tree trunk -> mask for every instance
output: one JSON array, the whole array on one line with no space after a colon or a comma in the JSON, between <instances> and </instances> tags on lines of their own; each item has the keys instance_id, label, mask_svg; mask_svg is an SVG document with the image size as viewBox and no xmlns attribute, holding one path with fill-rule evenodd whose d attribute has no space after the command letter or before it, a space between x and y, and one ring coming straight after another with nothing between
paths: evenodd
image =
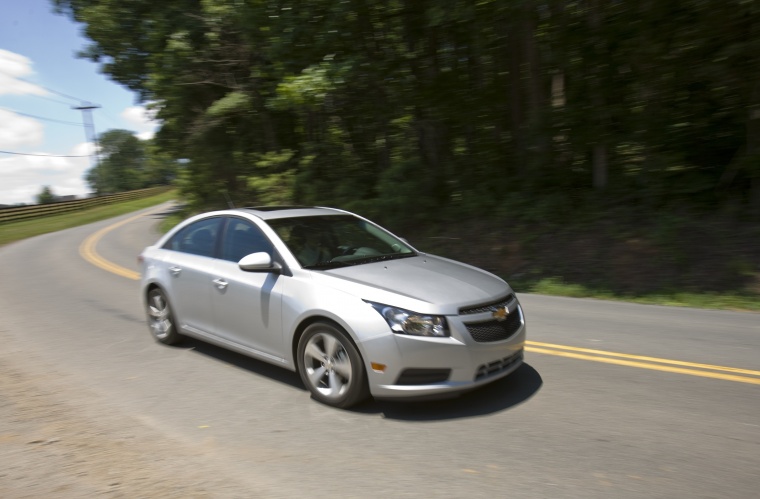
<instances>
[{"instance_id":1,"label":"tree trunk","mask_svg":"<svg viewBox=\"0 0 760 499\"><path fill-rule=\"evenodd\" d=\"M607 187L608 177L608 168L607 145L598 143L593 145L593 187L598 190L602 190Z\"/></svg>"},{"instance_id":2,"label":"tree trunk","mask_svg":"<svg viewBox=\"0 0 760 499\"><path fill-rule=\"evenodd\" d=\"M503 27L507 41L504 46L508 68L508 97L504 101L508 103L509 125L511 137L511 146L517 165L517 172L523 179L528 175L527 167L523 117L522 78L520 50L521 39L513 33L506 21L503 21Z\"/></svg>"},{"instance_id":3,"label":"tree trunk","mask_svg":"<svg viewBox=\"0 0 760 499\"><path fill-rule=\"evenodd\" d=\"M755 82L753 86L748 115L746 144L747 168L750 179L750 210L756 215L760 215L760 165L756 163L760 162L760 83Z\"/></svg>"},{"instance_id":4,"label":"tree trunk","mask_svg":"<svg viewBox=\"0 0 760 499\"><path fill-rule=\"evenodd\" d=\"M592 70L590 86L598 130L599 137L606 135L607 117L606 99L603 93L603 83L601 79L601 67L599 61L603 59L605 48L603 39L598 33L602 23L601 16L601 7L598 0L594 0L589 11L589 24L596 39L594 46L595 51L593 64L597 64ZM600 141L593 145L592 154L592 180L594 189L599 190L606 188L608 180L608 148L604 142Z\"/></svg>"}]
</instances>

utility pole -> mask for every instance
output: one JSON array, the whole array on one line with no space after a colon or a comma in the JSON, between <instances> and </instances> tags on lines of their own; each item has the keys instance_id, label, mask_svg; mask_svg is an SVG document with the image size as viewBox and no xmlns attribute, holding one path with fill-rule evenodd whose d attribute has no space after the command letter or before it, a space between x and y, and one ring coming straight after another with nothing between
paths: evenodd
<instances>
[{"instance_id":1,"label":"utility pole","mask_svg":"<svg viewBox=\"0 0 760 499\"><path fill-rule=\"evenodd\" d=\"M100 105L94 104L83 100L80 105L72 107L72 109L82 111L86 140L94 144L94 151L93 156L91 159L91 167L95 169L95 173L99 176L103 173L98 170L99 162L99 145L95 131L94 122L92 116L92 110L102 107ZM98 183L99 185L96 191L99 191L104 185L104 179L100 178ZM100 194L100 192L96 192L96 194Z\"/></svg>"}]
</instances>

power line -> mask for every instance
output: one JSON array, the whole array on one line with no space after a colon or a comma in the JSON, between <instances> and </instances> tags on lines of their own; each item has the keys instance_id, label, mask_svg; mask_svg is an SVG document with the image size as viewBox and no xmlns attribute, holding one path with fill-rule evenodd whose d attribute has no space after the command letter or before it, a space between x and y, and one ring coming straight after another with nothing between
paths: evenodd
<instances>
[{"instance_id":1,"label":"power line","mask_svg":"<svg viewBox=\"0 0 760 499\"><path fill-rule=\"evenodd\" d=\"M5 151L0 150L0 153L5 154L25 156L45 157L66 158L79 158L90 157L90 155L56 155L42 154L24 153Z\"/></svg>"},{"instance_id":2,"label":"power line","mask_svg":"<svg viewBox=\"0 0 760 499\"><path fill-rule=\"evenodd\" d=\"M42 120L64 124L76 126L85 126L81 123L73 122L43 117L25 113L10 109L2 107L0 109L14 113L19 115Z\"/></svg>"},{"instance_id":3,"label":"power line","mask_svg":"<svg viewBox=\"0 0 760 499\"><path fill-rule=\"evenodd\" d=\"M12 78L35 86L43 89L53 94L72 100L82 102L86 102L85 100L80 98L63 93L40 84L18 76L16 76L6 72L2 73ZM70 103L66 103L52 99L42 96L31 94L42 98L46 98L55 102L70 105Z\"/></svg>"},{"instance_id":4,"label":"power line","mask_svg":"<svg viewBox=\"0 0 760 499\"><path fill-rule=\"evenodd\" d=\"M72 100L76 100L82 102L85 100L79 98L68 95L49 88L41 85L38 85L42 88L50 92L65 98L67 98Z\"/></svg>"},{"instance_id":5,"label":"power line","mask_svg":"<svg viewBox=\"0 0 760 499\"><path fill-rule=\"evenodd\" d=\"M53 102L64 105L69 106L72 104L70 103L44 96L33 94L28 94L28 95Z\"/></svg>"},{"instance_id":6,"label":"power line","mask_svg":"<svg viewBox=\"0 0 760 499\"><path fill-rule=\"evenodd\" d=\"M79 106L71 105L72 109L82 111L85 133L88 140L96 145L95 153L92 155L77 156L73 155L50 155L12 152L8 151L0 151L0 153L25 156L60 157L90 157L94 159L95 167L98 167L98 143L92 118L92 110L102 107L101 106L79 98L58 91L16 76L10 74L10 76L19 80L38 87L56 95L79 102Z\"/></svg>"},{"instance_id":7,"label":"power line","mask_svg":"<svg viewBox=\"0 0 760 499\"><path fill-rule=\"evenodd\" d=\"M37 83L35 83L24 78L16 77L16 79L39 87L49 92L65 98L77 101L83 102L84 100L55 90Z\"/></svg>"}]
</instances>

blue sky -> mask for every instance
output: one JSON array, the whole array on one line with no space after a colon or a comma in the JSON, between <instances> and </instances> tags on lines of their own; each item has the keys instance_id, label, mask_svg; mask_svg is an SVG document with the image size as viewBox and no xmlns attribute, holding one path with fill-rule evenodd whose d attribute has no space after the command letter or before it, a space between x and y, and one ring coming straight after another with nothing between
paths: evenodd
<instances>
[{"instance_id":1,"label":"blue sky","mask_svg":"<svg viewBox=\"0 0 760 499\"><path fill-rule=\"evenodd\" d=\"M100 105L93 113L95 132L99 134L109 129L120 128L134 131L140 138L150 138L156 127L148 118L143 104L137 102L135 94L101 74L97 64L76 57L76 53L89 43L81 34L82 27L63 15L55 14L51 0L0 0L0 84L0 152L0 184L0 204L34 203L37 195L46 184L57 195L87 196L90 190L83 177L91 165L92 144L87 143L81 112L71 108L87 101ZM86 157L67 158L53 156L82 156Z\"/></svg>"}]
</instances>

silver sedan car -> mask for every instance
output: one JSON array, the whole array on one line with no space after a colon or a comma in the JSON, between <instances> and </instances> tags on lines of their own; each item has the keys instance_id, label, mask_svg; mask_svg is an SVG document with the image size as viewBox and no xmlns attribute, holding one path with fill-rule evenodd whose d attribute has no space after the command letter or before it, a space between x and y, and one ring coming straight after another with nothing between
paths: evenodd
<instances>
[{"instance_id":1,"label":"silver sedan car","mask_svg":"<svg viewBox=\"0 0 760 499\"><path fill-rule=\"evenodd\" d=\"M210 212L187 219L142 252L141 293L153 337L169 345L188 335L297 372L315 399L330 406L346 408L371 396L382 398L440 397L458 394L507 376L522 364L526 330L523 310L508 283L487 272L459 262L419 252L404 240L366 219L339 209L289 206L234 209Z\"/></svg>"}]
</instances>

